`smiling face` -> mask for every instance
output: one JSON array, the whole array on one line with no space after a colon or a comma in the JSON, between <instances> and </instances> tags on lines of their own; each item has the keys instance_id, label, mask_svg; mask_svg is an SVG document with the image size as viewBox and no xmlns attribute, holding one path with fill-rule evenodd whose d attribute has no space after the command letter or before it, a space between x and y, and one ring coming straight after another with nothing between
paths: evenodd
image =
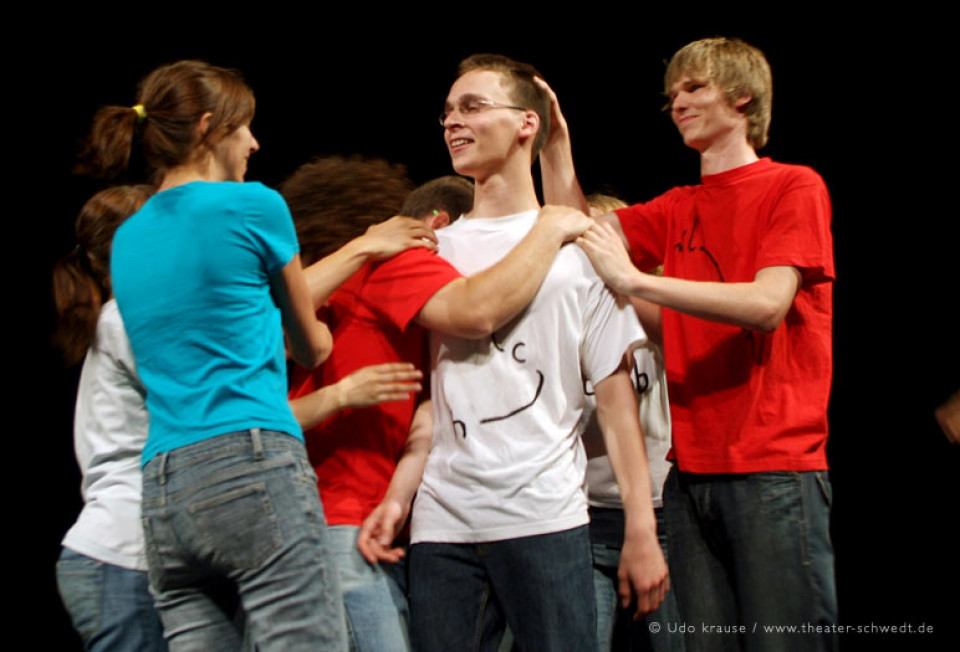
<instances>
[{"instance_id":1,"label":"smiling face","mask_svg":"<svg viewBox=\"0 0 960 652\"><path fill-rule=\"evenodd\" d=\"M740 98L731 105L723 93L712 82L702 81L683 74L670 88L670 105L671 117L684 139L684 143L702 153L713 147L721 147L733 141L746 141L748 121L739 108L749 102L749 97Z\"/></svg>"},{"instance_id":2,"label":"smiling face","mask_svg":"<svg viewBox=\"0 0 960 652\"><path fill-rule=\"evenodd\" d=\"M512 157L522 155L529 167L532 138L537 132L539 120L535 111L510 108L517 103L505 87L502 74L495 71L478 69L464 73L452 86L445 103L444 136L454 168L459 174L480 179L496 172Z\"/></svg>"},{"instance_id":3,"label":"smiling face","mask_svg":"<svg viewBox=\"0 0 960 652\"><path fill-rule=\"evenodd\" d=\"M259 150L259 144L253 135L248 124L244 124L222 138L212 146L212 154L214 175L221 180L232 181L243 181L247 170L247 162L251 154Z\"/></svg>"}]
</instances>

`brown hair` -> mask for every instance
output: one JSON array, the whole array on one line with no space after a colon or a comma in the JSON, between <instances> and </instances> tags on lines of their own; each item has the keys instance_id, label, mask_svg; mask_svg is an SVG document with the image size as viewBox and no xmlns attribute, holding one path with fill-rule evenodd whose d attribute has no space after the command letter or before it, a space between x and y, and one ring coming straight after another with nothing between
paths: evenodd
<instances>
[{"instance_id":1,"label":"brown hair","mask_svg":"<svg viewBox=\"0 0 960 652\"><path fill-rule=\"evenodd\" d=\"M154 192L154 188L146 185L112 187L97 193L83 206L75 223L75 232L78 243L76 248L56 263L53 272L53 291L58 320L55 342L62 352L66 363L72 365L80 361L93 341L102 304L111 294L109 267L112 239L119 225L139 209Z\"/></svg>"},{"instance_id":2,"label":"brown hair","mask_svg":"<svg viewBox=\"0 0 960 652\"><path fill-rule=\"evenodd\" d=\"M473 70L488 70L500 73L507 82L506 86L511 95L511 101L537 113L540 119L539 129L533 143L532 156L534 160L545 143L550 130L550 100L546 92L534 82L534 77L543 77L532 65L514 60L502 55L494 54L474 54L460 62L457 75L461 76Z\"/></svg>"},{"instance_id":3,"label":"brown hair","mask_svg":"<svg viewBox=\"0 0 960 652\"><path fill-rule=\"evenodd\" d=\"M750 97L750 101L739 109L748 119L747 139L754 149L760 149L767 144L772 106L772 75L769 64L761 51L739 39L719 37L698 40L687 45L674 54L667 67L664 82L664 92L669 97L672 86L684 75L713 84L722 91L731 107L741 98Z\"/></svg>"},{"instance_id":4,"label":"brown hair","mask_svg":"<svg viewBox=\"0 0 960 652\"><path fill-rule=\"evenodd\" d=\"M157 68L139 83L135 107L105 106L97 112L78 167L79 171L97 176L112 177L128 168L135 135L139 136L144 159L151 171L161 175L171 168L193 161L203 150L253 119L255 107L254 95L238 71L219 67L201 61L185 60ZM208 128L204 134L198 131L199 121L205 113L213 114Z\"/></svg>"},{"instance_id":5,"label":"brown hair","mask_svg":"<svg viewBox=\"0 0 960 652\"><path fill-rule=\"evenodd\" d=\"M401 208L401 214L418 218L428 217L433 211L444 211L449 215L451 222L473 209L474 189L473 183L462 177L454 175L446 175L427 182L417 188L408 195Z\"/></svg>"},{"instance_id":6,"label":"brown hair","mask_svg":"<svg viewBox=\"0 0 960 652\"><path fill-rule=\"evenodd\" d=\"M348 157L333 156L318 158L301 166L279 187L289 206L295 223L303 264L308 265L331 253L365 231L370 226L399 213L404 199L412 188L404 167L383 160L356 156Z\"/></svg>"}]
</instances>

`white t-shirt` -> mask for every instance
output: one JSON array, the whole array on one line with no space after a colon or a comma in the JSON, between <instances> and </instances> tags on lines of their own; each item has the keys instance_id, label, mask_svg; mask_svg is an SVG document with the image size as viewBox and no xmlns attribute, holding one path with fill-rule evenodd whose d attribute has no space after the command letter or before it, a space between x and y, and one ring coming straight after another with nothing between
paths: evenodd
<instances>
[{"instance_id":1,"label":"white t-shirt","mask_svg":"<svg viewBox=\"0 0 960 652\"><path fill-rule=\"evenodd\" d=\"M85 358L79 383L74 422L74 441L76 457L82 474L81 490L84 506L77 520L62 540L64 546L95 559L126 568L140 570L147 570L140 513L141 497L141 452L148 432L148 417L145 405L145 391L137 376L133 354L115 300L110 300L103 305L99 316L95 339Z\"/></svg>"},{"instance_id":2,"label":"white t-shirt","mask_svg":"<svg viewBox=\"0 0 960 652\"><path fill-rule=\"evenodd\" d=\"M639 396L639 420L644 436L650 472L651 490L654 507L662 507L662 492L664 483L671 464L666 458L671 444L671 425L666 380L662 354L658 346L649 341L633 351L634 367L631 371L631 378ZM586 476L588 495L588 501L591 506L622 509L622 501L596 417L592 388L588 387L588 401L591 408L584 413L585 423L583 438L588 457Z\"/></svg>"},{"instance_id":3,"label":"white t-shirt","mask_svg":"<svg viewBox=\"0 0 960 652\"><path fill-rule=\"evenodd\" d=\"M562 247L534 300L518 317L488 338L472 340L434 334L431 340L434 363L432 389L435 426L432 447L413 512L411 542L483 542L558 532L588 523L584 478L586 460L579 428L585 403L583 378L596 384L618 369L625 350L646 338L630 304L620 305L598 277L584 253L572 244ZM498 218L463 218L438 233L441 254L467 277L494 265L528 233L537 218L537 210Z\"/></svg>"}]
</instances>

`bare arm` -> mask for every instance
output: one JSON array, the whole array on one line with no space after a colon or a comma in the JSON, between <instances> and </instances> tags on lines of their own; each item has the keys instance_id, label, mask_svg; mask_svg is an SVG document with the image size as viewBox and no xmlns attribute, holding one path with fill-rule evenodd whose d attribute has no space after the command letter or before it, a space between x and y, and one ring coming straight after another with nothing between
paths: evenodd
<instances>
[{"instance_id":1,"label":"bare arm","mask_svg":"<svg viewBox=\"0 0 960 652\"><path fill-rule=\"evenodd\" d=\"M431 444L433 427L432 402L428 400L419 405L413 418L404 450L395 470L383 500L365 520L361 527L357 543L359 551L371 564L380 561L397 562L403 555L403 549L390 547L406 522L425 467Z\"/></svg>"},{"instance_id":2,"label":"bare arm","mask_svg":"<svg viewBox=\"0 0 960 652\"><path fill-rule=\"evenodd\" d=\"M271 277L271 291L275 300L281 311L284 329L287 335L292 357L298 363L308 368L314 368L329 356L332 346L332 338L329 330L325 324L317 320L301 265L299 254L296 254L287 265Z\"/></svg>"},{"instance_id":3,"label":"bare arm","mask_svg":"<svg viewBox=\"0 0 960 652\"><path fill-rule=\"evenodd\" d=\"M560 108L557 96L547 83L538 77L534 81L547 93L551 103L550 130L545 144L540 153L540 160L544 198L545 203L570 206L587 213L589 208L576 175L572 153L572 146L568 126Z\"/></svg>"},{"instance_id":4,"label":"bare arm","mask_svg":"<svg viewBox=\"0 0 960 652\"><path fill-rule=\"evenodd\" d=\"M307 395L290 400L290 406L299 425L305 430L312 428L342 409L365 407L389 401L401 401L410 398L411 392L420 392L422 373L409 363L386 363L364 367L346 376L336 383L321 388Z\"/></svg>"},{"instance_id":5,"label":"bare arm","mask_svg":"<svg viewBox=\"0 0 960 652\"><path fill-rule=\"evenodd\" d=\"M609 213L577 240L591 260L598 274L613 289L623 295L640 298L693 316L764 332L773 332L787 314L802 283L802 278L798 269L786 265L760 269L752 282L730 283L695 281L649 275L641 272L632 264L624 244L623 232L615 215ZM617 226L611 225L611 215Z\"/></svg>"},{"instance_id":6,"label":"bare arm","mask_svg":"<svg viewBox=\"0 0 960 652\"><path fill-rule=\"evenodd\" d=\"M595 385L598 420L623 503L625 518L624 540L618 573L618 592L624 609L636 598L635 618L658 608L669 586L668 570L658 540L652 502L648 462L638 418L638 403L625 360L620 369Z\"/></svg>"},{"instance_id":7,"label":"bare arm","mask_svg":"<svg viewBox=\"0 0 960 652\"><path fill-rule=\"evenodd\" d=\"M436 237L432 230L421 220L408 217L396 216L384 222L369 227L365 234L352 240L336 251L310 266L305 271L312 301L315 309L319 308L338 287L370 260L387 258L413 247L424 247L436 250Z\"/></svg>"},{"instance_id":8,"label":"bare arm","mask_svg":"<svg viewBox=\"0 0 960 652\"><path fill-rule=\"evenodd\" d=\"M662 307L656 304L637 297L630 297L629 299L640 321L644 331L652 342L662 347L663 340L662 317Z\"/></svg>"},{"instance_id":9,"label":"bare arm","mask_svg":"<svg viewBox=\"0 0 960 652\"><path fill-rule=\"evenodd\" d=\"M562 244L575 238L591 224L592 220L581 213L566 207L545 206L532 230L497 264L471 277L458 279L444 286L429 299L418 314L416 321L426 328L465 338L482 338L492 333L505 324L527 306L538 290Z\"/></svg>"}]
</instances>

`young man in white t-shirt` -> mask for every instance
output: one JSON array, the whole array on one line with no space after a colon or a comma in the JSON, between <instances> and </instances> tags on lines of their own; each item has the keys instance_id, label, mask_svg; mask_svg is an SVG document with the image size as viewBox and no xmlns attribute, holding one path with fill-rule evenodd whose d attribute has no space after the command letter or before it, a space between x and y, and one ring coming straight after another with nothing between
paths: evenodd
<instances>
[{"instance_id":1,"label":"young man in white t-shirt","mask_svg":"<svg viewBox=\"0 0 960 652\"><path fill-rule=\"evenodd\" d=\"M432 447L413 512L410 560L412 638L416 648L426 650L485 649L496 646L506 621L522 649L596 649L595 619L586 498L583 489L585 458L578 425L584 406L583 379L595 387L599 419L624 501L626 529L620 572L620 597L640 612L656 608L668 586L667 569L657 541L647 464L625 352L645 337L630 306L618 304L577 247L563 247L529 308L486 340L435 336L432 388L435 421ZM496 263L534 224L539 207L530 168L548 130L549 98L534 82L535 69L496 55L474 55L460 64L460 74L448 96L441 122L455 171L475 180L474 210L440 233L440 253L469 277Z\"/></svg>"}]
</instances>

